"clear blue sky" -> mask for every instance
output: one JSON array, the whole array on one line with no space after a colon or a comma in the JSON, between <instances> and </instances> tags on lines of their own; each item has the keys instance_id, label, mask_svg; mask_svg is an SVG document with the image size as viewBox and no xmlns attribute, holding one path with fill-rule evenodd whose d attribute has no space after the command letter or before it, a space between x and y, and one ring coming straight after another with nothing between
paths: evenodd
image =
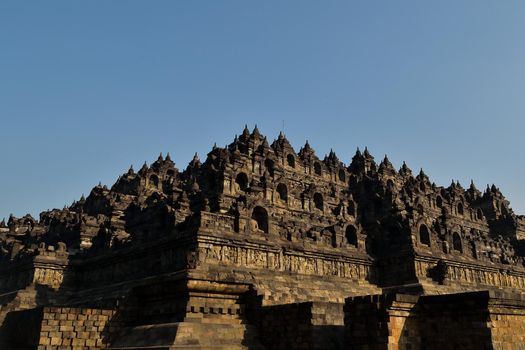
<instances>
[{"instance_id":1,"label":"clear blue sky","mask_svg":"<svg viewBox=\"0 0 525 350\"><path fill-rule=\"evenodd\" d=\"M138 169L145 160L153 161L159 153L169 151L181 170L197 150L202 159L213 144L226 145L247 123L251 128L255 125L272 140L285 123L285 132L297 151L307 138L321 158L332 147L346 164L357 148L367 146L379 161L386 152L398 168L403 160L416 172L421 166L438 185L448 185L456 178L466 187L472 178L481 190L490 182L500 187L517 213L525 214L525 1L244 1L0 1L0 219L12 213L19 216L69 204L100 182L110 185L133 163Z\"/></svg>"}]
</instances>

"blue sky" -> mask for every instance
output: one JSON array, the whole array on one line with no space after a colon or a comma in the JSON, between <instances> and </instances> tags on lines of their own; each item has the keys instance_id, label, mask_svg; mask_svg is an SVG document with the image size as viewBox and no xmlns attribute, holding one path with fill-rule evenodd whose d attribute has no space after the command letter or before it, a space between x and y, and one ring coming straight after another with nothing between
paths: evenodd
<instances>
[{"instance_id":1,"label":"blue sky","mask_svg":"<svg viewBox=\"0 0 525 350\"><path fill-rule=\"evenodd\" d=\"M438 185L448 185L455 178L465 186L473 179L480 189L493 182L500 187L517 213L525 214L524 158L525 142L525 1L515 1L235 1L4 1L0 2L0 219L12 213L19 216L69 204L99 182L110 185L132 164L138 169L145 160L152 162L160 152L170 152L180 170L184 168L196 150L203 159L213 144L226 145L247 123L251 128L255 125L272 140L283 127L296 150L308 139L321 158L332 147L346 164L357 148L367 146L379 161L386 152L397 167L404 160L416 172L421 166Z\"/></svg>"}]
</instances>

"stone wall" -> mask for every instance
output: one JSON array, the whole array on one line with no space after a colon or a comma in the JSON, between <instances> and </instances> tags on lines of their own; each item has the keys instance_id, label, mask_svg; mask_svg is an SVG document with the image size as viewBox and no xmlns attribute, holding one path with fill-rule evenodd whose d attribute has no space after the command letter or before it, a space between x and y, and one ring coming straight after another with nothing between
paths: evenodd
<instances>
[{"instance_id":1,"label":"stone wall","mask_svg":"<svg viewBox=\"0 0 525 350\"><path fill-rule=\"evenodd\" d=\"M327 302L344 303L345 298L349 296L381 293L381 289L373 283L374 271L371 261L363 257L337 256L313 247L292 244L285 249L273 242L261 239L257 240L244 237L229 236L228 239L211 236L198 232L198 257L196 268L189 271L189 275L202 279L219 281L226 279L251 283L256 293L263 296L263 306L307 302Z\"/></svg>"},{"instance_id":2,"label":"stone wall","mask_svg":"<svg viewBox=\"0 0 525 350\"><path fill-rule=\"evenodd\" d=\"M503 270L495 266L485 265L479 263L475 264L471 262L460 262L444 259L439 260L435 258L427 256L428 257L417 257L415 260L415 268L419 282L433 282L436 288L440 288L443 290L450 289L449 286L455 288L459 291L471 291L475 289L490 289L494 287L499 288L522 290L525 286L525 273L511 269ZM442 273L442 277L439 281L439 287L435 276L436 265L441 263Z\"/></svg>"},{"instance_id":3,"label":"stone wall","mask_svg":"<svg viewBox=\"0 0 525 350\"><path fill-rule=\"evenodd\" d=\"M417 296L398 294L386 294L384 295L376 295L348 298L344 307L345 319L345 342L346 346L356 350L365 349L377 350L384 349L416 349L420 348L420 343L418 335L414 333L415 315L413 310L418 300Z\"/></svg>"},{"instance_id":4,"label":"stone wall","mask_svg":"<svg viewBox=\"0 0 525 350\"><path fill-rule=\"evenodd\" d=\"M261 338L261 342L270 349L343 349L344 330L343 321L343 305L335 303L313 302L307 302L305 303L298 303L263 307L260 312L259 321L259 327Z\"/></svg>"},{"instance_id":5,"label":"stone wall","mask_svg":"<svg viewBox=\"0 0 525 350\"><path fill-rule=\"evenodd\" d=\"M488 313L487 328L491 329L492 344L495 349L502 349L521 350L525 348L525 299L524 295L511 294L491 291L479 293L481 297L488 300L487 305Z\"/></svg>"},{"instance_id":6,"label":"stone wall","mask_svg":"<svg viewBox=\"0 0 525 350\"><path fill-rule=\"evenodd\" d=\"M0 330L0 348L10 350L18 349L19 350L32 350L37 349L40 338L40 330L42 322L43 312L43 308L35 308L37 309L32 309L13 312L8 313L5 317L4 321Z\"/></svg>"},{"instance_id":7,"label":"stone wall","mask_svg":"<svg viewBox=\"0 0 525 350\"><path fill-rule=\"evenodd\" d=\"M15 311L8 314L2 327L2 349L54 350L63 349L104 349L108 343L110 334L117 329L116 323L111 320L114 314L114 310L106 310L86 308L54 307L46 307L27 310Z\"/></svg>"},{"instance_id":8,"label":"stone wall","mask_svg":"<svg viewBox=\"0 0 525 350\"><path fill-rule=\"evenodd\" d=\"M447 295L417 296L393 294L348 298L345 307L345 344L353 349L427 349L431 350L446 349L523 349L525 337L525 302L522 296L483 291L483 292L460 293Z\"/></svg>"},{"instance_id":9,"label":"stone wall","mask_svg":"<svg viewBox=\"0 0 525 350\"><path fill-rule=\"evenodd\" d=\"M61 345L82 347L84 346L90 349L103 349L114 326L109 324L114 312L113 310L105 310L85 308L68 308L46 307L43 311L43 317L38 350L56 350Z\"/></svg>"},{"instance_id":10,"label":"stone wall","mask_svg":"<svg viewBox=\"0 0 525 350\"><path fill-rule=\"evenodd\" d=\"M490 323L490 312L488 308L489 296L487 292L475 292L446 295L421 297L414 311L417 321L407 326L407 331L411 331L420 338L422 348L433 350L448 348L457 349L493 349L492 336L494 330Z\"/></svg>"}]
</instances>

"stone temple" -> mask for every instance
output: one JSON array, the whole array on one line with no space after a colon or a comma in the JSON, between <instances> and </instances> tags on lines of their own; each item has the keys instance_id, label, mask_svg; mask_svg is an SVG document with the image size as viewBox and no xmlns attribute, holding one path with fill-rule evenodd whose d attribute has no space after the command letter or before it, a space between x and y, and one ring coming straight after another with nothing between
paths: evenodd
<instances>
[{"instance_id":1,"label":"stone temple","mask_svg":"<svg viewBox=\"0 0 525 350\"><path fill-rule=\"evenodd\" d=\"M41 213L38 220L29 215L0 222L0 349L465 349L525 349L525 217L515 214L498 188L494 185L481 192L472 184L466 189L454 181L447 188L434 184L422 170L415 176L405 163L397 171L387 157L378 163L367 149L357 151L347 166L332 152L320 160L308 142L297 153L282 133L270 144L257 128L250 132L247 128L225 148L214 146L203 162L196 155L183 172L177 169L169 154L136 171L131 167L111 188L99 185L70 206Z\"/></svg>"}]
</instances>

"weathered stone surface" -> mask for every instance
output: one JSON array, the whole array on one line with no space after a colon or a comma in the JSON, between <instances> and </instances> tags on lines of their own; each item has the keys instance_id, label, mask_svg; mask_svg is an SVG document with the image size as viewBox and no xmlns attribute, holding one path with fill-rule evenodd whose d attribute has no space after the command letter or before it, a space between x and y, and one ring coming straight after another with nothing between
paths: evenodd
<instances>
[{"instance_id":1,"label":"weathered stone surface","mask_svg":"<svg viewBox=\"0 0 525 350\"><path fill-rule=\"evenodd\" d=\"M43 349L84 348L129 348L135 345L165 347L284 348L284 344L295 344L297 348L341 347L344 333L357 344L375 344L372 338L401 344L411 337L396 333L413 318L412 304L418 304L416 315L424 314L421 301L428 296L488 290L520 295L525 287L525 217L516 215L497 187L489 187L482 193L472 183L467 190L455 181L448 187L436 186L422 170L416 177L405 163L397 171L386 157L378 165L367 149L356 152L349 165L344 165L332 151L320 160L308 142L297 153L282 133L271 145L255 128L251 133L247 128L225 148L214 147L203 162L196 156L181 173L168 155L136 171L131 167L111 188L99 185L70 206L41 213L38 221L29 215L0 222L0 340L2 347L24 346ZM518 299L489 297L491 303L505 306L490 306L493 346L510 341L509 324L520 330L516 336L521 338L522 304L509 301ZM365 325L356 320L343 327L342 305L351 297L383 294L387 304L372 312ZM12 337L13 320L34 330L26 339ZM389 301L388 293L404 293L423 296L417 301ZM102 319L78 319L80 310L111 312ZM382 327L384 317L393 319L395 332ZM363 327L375 335L359 337L356 332ZM437 324L431 327L437 335L445 329ZM436 320L450 317L428 312ZM411 341L414 348L422 345L422 339ZM442 307L452 315L457 308ZM332 342L319 343L319 339L331 338ZM288 337L277 345L278 337Z\"/></svg>"},{"instance_id":2,"label":"weathered stone surface","mask_svg":"<svg viewBox=\"0 0 525 350\"><path fill-rule=\"evenodd\" d=\"M485 291L454 294L417 296L398 294L388 294L348 298L345 305L346 345L354 349L463 349L469 350L482 349L522 349L525 341L525 300L522 295L515 295Z\"/></svg>"}]
</instances>

